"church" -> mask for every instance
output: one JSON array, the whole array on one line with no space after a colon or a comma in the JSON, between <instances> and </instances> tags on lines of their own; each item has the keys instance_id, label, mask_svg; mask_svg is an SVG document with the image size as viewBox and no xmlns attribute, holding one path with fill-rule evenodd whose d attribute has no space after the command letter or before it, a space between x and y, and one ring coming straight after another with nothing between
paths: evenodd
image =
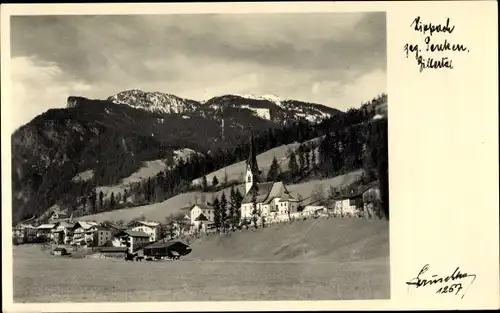
<instances>
[{"instance_id":1,"label":"church","mask_svg":"<svg viewBox=\"0 0 500 313\"><path fill-rule=\"evenodd\" d=\"M253 216L253 203L255 200L259 223L261 223L261 217L264 217L266 223L270 223L288 220L291 214L297 212L299 201L293 197L282 182L259 182L261 172L257 163L254 139L252 134L251 138L249 156L246 163L245 186L245 194L240 208L241 214L241 220L251 221Z\"/></svg>"}]
</instances>

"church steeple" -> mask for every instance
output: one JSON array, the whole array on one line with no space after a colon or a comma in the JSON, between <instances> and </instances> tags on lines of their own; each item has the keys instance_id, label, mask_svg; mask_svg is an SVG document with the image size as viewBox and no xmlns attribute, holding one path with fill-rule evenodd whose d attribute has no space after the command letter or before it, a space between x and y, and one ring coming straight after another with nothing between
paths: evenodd
<instances>
[{"instance_id":1,"label":"church steeple","mask_svg":"<svg viewBox=\"0 0 500 313\"><path fill-rule=\"evenodd\" d=\"M257 162L256 155L256 151L254 141L253 132L251 132L249 155L249 156L246 163L246 174L245 189L247 194L250 189L254 184L254 183L258 182L258 178L260 173Z\"/></svg>"}]
</instances>

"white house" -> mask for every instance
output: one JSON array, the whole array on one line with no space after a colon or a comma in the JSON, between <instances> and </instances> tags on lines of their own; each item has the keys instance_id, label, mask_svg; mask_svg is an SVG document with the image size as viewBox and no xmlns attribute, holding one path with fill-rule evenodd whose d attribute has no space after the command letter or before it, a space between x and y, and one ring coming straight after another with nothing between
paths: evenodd
<instances>
[{"instance_id":1,"label":"white house","mask_svg":"<svg viewBox=\"0 0 500 313\"><path fill-rule=\"evenodd\" d=\"M113 246L124 246L128 248L128 253L133 253L137 250L151 242L151 238L150 234L142 231L138 231L126 230L127 231L122 231L114 237L118 239L118 243L113 242Z\"/></svg>"},{"instance_id":2,"label":"white house","mask_svg":"<svg viewBox=\"0 0 500 313\"><path fill-rule=\"evenodd\" d=\"M48 219L49 223L55 223L59 221L64 221L69 219L70 218L65 212L58 210L53 210L50 214L50 215Z\"/></svg>"},{"instance_id":3,"label":"white house","mask_svg":"<svg viewBox=\"0 0 500 313\"><path fill-rule=\"evenodd\" d=\"M133 221L127 225L128 230L138 232L143 232L149 235L149 242L153 242L159 239L158 237L159 235L159 225L161 225L157 222L147 221Z\"/></svg>"},{"instance_id":4,"label":"white house","mask_svg":"<svg viewBox=\"0 0 500 313\"><path fill-rule=\"evenodd\" d=\"M56 223L52 229L53 239L58 243L64 244L68 244L72 241L73 237L73 228L75 224L64 221L61 221Z\"/></svg>"},{"instance_id":5,"label":"white house","mask_svg":"<svg viewBox=\"0 0 500 313\"><path fill-rule=\"evenodd\" d=\"M303 214L308 216L317 214L324 213L328 210L327 209L325 206L320 206L308 205L304 207Z\"/></svg>"},{"instance_id":6,"label":"white house","mask_svg":"<svg viewBox=\"0 0 500 313\"><path fill-rule=\"evenodd\" d=\"M245 186L245 193L240 210L241 212L241 220L245 220L249 221L253 218L254 202L259 216L259 221L263 216L267 224L270 223L289 219L291 214L297 211L299 201L293 197L282 182L274 182L258 183L258 178L261 172L258 167L252 134L250 149L250 154L246 163Z\"/></svg>"},{"instance_id":7,"label":"white house","mask_svg":"<svg viewBox=\"0 0 500 313\"><path fill-rule=\"evenodd\" d=\"M352 190L340 195L335 198L334 207L334 212L337 216L346 217L351 217L356 216L361 213L364 209L363 200L363 193L365 192L366 188L363 190L358 191Z\"/></svg>"},{"instance_id":8,"label":"white house","mask_svg":"<svg viewBox=\"0 0 500 313\"><path fill-rule=\"evenodd\" d=\"M79 221L74 225L73 230L73 234L72 243L82 245L89 244L93 243L95 236L95 232L96 232L98 228L98 224L94 222Z\"/></svg>"},{"instance_id":9,"label":"white house","mask_svg":"<svg viewBox=\"0 0 500 313\"><path fill-rule=\"evenodd\" d=\"M37 228L33 226L28 224L23 224L21 223L16 225L12 228L13 232L13 236L19 238L26 239L25 236L29 236L36 235L37 229Z\"/></svg>"},{"instance_id":10,"label":"white house","mask_svg":"<svg viewBox=\"0 0 500 313\"><path fill-rule=\"evenodd\" d=\"M53 224L41 224L43 225L39 225L36 229L36 236L39 237L44 237L48 239L52 239L53 237L52 229L53 229L55 225Z\"/></svg>"},{"instance_id":11,"label":"white house","mask_svg":"<svg viewBox=\"0 0 500 313\"><path fill-rule=\"evenodd\" d=\"M193 230L206 230L207 226L214 223L214 215L215 211L213 206L206 204L194 204L190 209L190 222Z\"/></svg>"}]
</instances>

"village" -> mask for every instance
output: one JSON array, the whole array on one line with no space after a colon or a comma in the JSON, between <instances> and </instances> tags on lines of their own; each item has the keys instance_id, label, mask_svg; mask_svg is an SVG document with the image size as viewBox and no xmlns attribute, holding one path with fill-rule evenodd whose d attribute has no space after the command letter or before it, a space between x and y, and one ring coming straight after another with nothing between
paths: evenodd
<instances>
[{"instance_id":1,"label":"village","mask_svg":"<svg viewBox=\"0 0 500 313\"><path fill-rule=\"evenodd\" d=\"M55 210L51 212L46 223L35 225L26 221L13 226L13 241L16 245L24 243L38 243L50 248L53 255L68 255L75 252L100 258L108 258L134 260L144 260L177 259L191 252L189 244L201 235L213 235L262 227L277 223L290 223L311 218L382 218L377 209L377 202L380 198L380 191L376 182L335 195L330 200L327 205L318 205L312 196L302 200L291 194L283 182L259 182L259 171L252 137L245 173L245 193L241 201L237 222L230 226L232 221L222 220L217 215L217 204L209 202L192 204L187 213L169 221L167 225L158 221L147 221L144 217L131 220L126 224L122 221L110 221L100 222L78 220L63 212ZM227 212L221 216L228 216Z\"/></svg>"}]
</instances>

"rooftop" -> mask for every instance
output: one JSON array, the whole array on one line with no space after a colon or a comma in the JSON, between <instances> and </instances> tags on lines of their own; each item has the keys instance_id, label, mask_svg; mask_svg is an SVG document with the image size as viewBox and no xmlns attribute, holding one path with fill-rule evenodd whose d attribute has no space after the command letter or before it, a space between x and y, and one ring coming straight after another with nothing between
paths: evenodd
<instances>
[{"instance_id":1,"label":"rooftop","mask_svg":"<svg viewBox=\"0 0 500 313\"><path fill-rule=\"evenodd\" d=\"M74 228L76 228L80 227L84 229L88 229L99 225L95 222L78 221L78 222L74 224Z\"/></svg>"},{"instance_id":2,"label":"rooftop","mask_svg":"<svg viewBox=\"0 0 500 313\"><path fill-rule=\"evenodd\" d=\"M267 204L271 202L274 198L280 198L287 201L292 201L296 200L290 195L290 193L282 182L268 182L264 183L258 183L254 185L251 190L247 193L241 203L252 203L253 194L252 193L253 188L257 188L257 192L256 201L258 203L263 203Z\"/></svg>"},{"instance_id":3,"label":"rooftop","mask_svg":"<svg viewBox=\"0 0 500 313\"><path fill-rule=\"evenodd\" d=\"M208 221L208 219L203 213L199 213L201 214L194 220L197 221Z\"/></svg>"},{"instance_id":4,"label":"rooftop","mask_svg":"<svg viewBox=\"0 0 500 313\"><path fill-rule=\"evenodd\" d=\"M127 247L117 247L111 246L113 247L101 247L97 249L101 252L125 252L127 251Z\"/></svg>"},{"instance_id":5,"label":"rooftop","mask_svg":"<svg viewBox=\"0 0 500 313\"><path fill-rule=\"evenodd\" d=\"M159 224L158 222L146 221L133 221L128 224L128 226L130 226L136 224L141 224L145 226L154 227L158 226Z\"/></svg>"},{"instance_id":6,"label":"rooftop","mask_svg":"<svg viewBox=\"0 0 500 313\"><path fill-rule=\"evenodd\" d=\"M123 231L119 234L117 235L120 236L127 235L131 237L150 237L147 233L140 231L135 231L125 230L127 231Z\"/></svg>"},{"instance_id":7,"label":"rooftop","mask_svg":"<svg viewBox=\"0 0 500 313\"><path fill-rule=\"evenodd\" d=\"M56 225L52 224L43 224L39 226L38 225L37 229L51 229Z\"/></svg>"},{"instance_id":8,"label":"rooftop","mask_svg":"<svg viewBox=\"0 0 500 313\"><path fill-rule=\"evenodd\" d=\"M210 205L201 203L199 204L195 204L189 209L191 210L196 207L198 207L203 210L214 210L214 207Z\"/></svg>"},{"instance_id":9,"label":"rooftop","mask_svg":"<svg viewBox=\"0 0 500 313\"><path fill-rule=\"evenodd\" d=\"M163 248L167 248L176 245L182 245L186 247L188 247L189 246L185 244L180 241L174 241L164 242L160 241L151 244L143 248L146 249Z\"/></svg>"},{"instance_id":10,"label":"rooftop","mask_svg":"<svg viewBox=\"0 0 500 313\"><path fill-rule=\"evenodd\" d=\"M62 226L66 228L73 228L75 225L75 223L70 223L66 221L60 221L56 223L55 222L54 227Z\"/></svg>"}]
</instances>

